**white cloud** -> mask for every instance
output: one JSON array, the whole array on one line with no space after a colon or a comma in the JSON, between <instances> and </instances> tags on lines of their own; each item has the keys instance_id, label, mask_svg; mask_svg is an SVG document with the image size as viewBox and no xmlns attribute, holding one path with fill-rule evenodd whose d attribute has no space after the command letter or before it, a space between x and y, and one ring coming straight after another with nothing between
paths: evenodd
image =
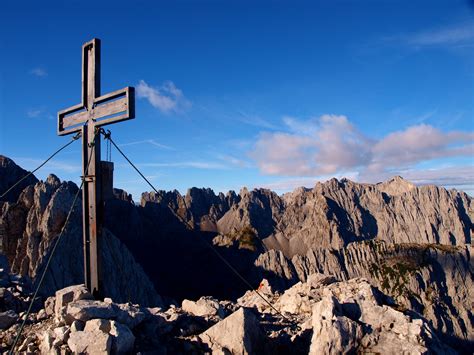
<instances>
[{"instance_id":1,"label":"white cloud","mask_svg":"<svg viewBox=\"0 0 474 355\"><path fill-rule=\"evenodd\" d=\"M170 81L165 82L161 87L151 87L143 80L141 80L137 86L136 91L138 97L147 99L152 106L158 109L165 114L173 112L176 113L180 113L185 111L191 107L191 102L186 99L182 91L176 87L174 83Z\"/></svg>"},{"instance_id":2,"label":"white cloud","mask_svg":"<svg viewBox=\"0 0 474 355\"><path fill-rule=\"evenodd\" d=\"M445 133L429 125L423 124L409 127L404 130L391 133L375 144L372 149L372 160L368 170L380 171L385 167L398 167L410 165L423 161L447 157L474 155L474 133L459 132L455 131Z\"/></svg>"},{"instance_id":3,"label":"white cloud","mask_svg":"<svg viewBox=\"0 0 474 355\"><path fill-rule=\"evenodd\" d=\"M47 72L44 68L38 67L31 70L30 73L31 74L38 77L45 77L49 74Z\"/></svg>"},{"instance_id":4,"label":"white cloud","mask_svg":"<svg viewBox=\"0 0 474 355\"><path fill-rule=\"evenodd\" d=\"M254 149L250 154L256 161L263 173L273 175L305 176L337 173L341 168L346 169L367 165L370 161L370 148L371 140L364 136L349 122L345 116L329 115L323 115L317 120L302 121L292 118L285 117L284 122L292 133L284 133L280 132L272 133L265 132L261 134L255 145Z\"/></svg>"},{"instance_id":5,"label":"white cloud","mask_svg":"<svg viewBox=\"0 0 474 355\"><path fill-rule=\"evenodd\" d=\"M250 154L263 174L302 177L328 175L353 174L357 172L358 179L374 181L381 177L398 174L402 171L410 171L419 163L441 158L467 156L474 156L474 133L457 131L443 132L432 126L425 124L411 126L403 130L392 132L377 140L363 134L344 116L324 115L316 119L304 121L293 118L285 117L283 121L288 132L265 132L260 134Z\"/></svg>"}]
</instances>

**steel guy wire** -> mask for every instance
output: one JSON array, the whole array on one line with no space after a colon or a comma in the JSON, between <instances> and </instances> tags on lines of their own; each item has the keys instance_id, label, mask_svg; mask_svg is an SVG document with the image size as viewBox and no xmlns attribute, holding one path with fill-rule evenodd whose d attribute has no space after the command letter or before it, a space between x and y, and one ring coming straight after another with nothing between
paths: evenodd
<instances>
[{"instance_id":1,"label":"steel guy wire","mask_svg":"<svg viewBox=\"0 0 474 355\"><path fill-rule=\"evenodd\" d=\"M20 338L23 331L25 325L31 312L32 308L45 277L54 254L61 238L66 228L73 211L79 195L83 187L85 179L83 175L80 186L74 197L73 202L70 208L63 226L54 244L50 254L48 258L43 271L32 298L17 335L8 354L12 355L17 344ZM95 145L92 145L91 153L88 159L88 162L86 168L85 175L87 175L90 163L95 149Z\"/></svg>"},{"instance_id":2,"label":"steel guy wire","mask_svg":"<svg viewBox=\"0 0 474 355\"><path fill-rule=\"evenodd\" d=\"M5 196L18 185L24 180L33 174L37 171L56 155L75 141L82 136L80 132L72 138L72 140L57 150L41 164L35 169L20 179L0 196L0 199L4 197Z\"/></svg>"}]
</instances>

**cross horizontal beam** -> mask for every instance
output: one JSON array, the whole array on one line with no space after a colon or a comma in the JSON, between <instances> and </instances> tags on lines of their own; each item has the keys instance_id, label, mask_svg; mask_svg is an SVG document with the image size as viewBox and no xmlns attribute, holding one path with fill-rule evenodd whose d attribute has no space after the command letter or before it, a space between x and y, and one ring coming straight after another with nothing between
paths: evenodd
<instances>
[{"instance_id":1,"label":"cross horizontal beam","mask_svg":"<svg viewBox=\"0 0 474 355\"><path fill-rule=\"evenodd\" d=\"M58 112L58 135L62 136L80 131L83 124L89 120L93 121L95 126L98 127L117 122L133 119L135 116L134 94L134 87L126 87L126 88L115 91L99 97L95 98L91 110L88 110L83 104L79 104Z\"/></svg>"}]
</instances>

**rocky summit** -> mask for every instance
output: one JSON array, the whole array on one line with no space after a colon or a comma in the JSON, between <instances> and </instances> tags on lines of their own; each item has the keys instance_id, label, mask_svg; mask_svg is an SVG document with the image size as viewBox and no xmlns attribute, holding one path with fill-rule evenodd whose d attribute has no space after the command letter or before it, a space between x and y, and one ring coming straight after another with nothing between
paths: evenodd
<instances>
[{"instance_id":1,"label":"rocky summit","mask_svg":"<svg viewBox=\"0 0 474 355\"><path fill-rule=\"evenodd\" d=\"M183 197L178 191L143 193L138 204L123 190L114 189L114 197L106 202L104 232L100 250L104 275L104 299L95 300L82 284L83 273L81 201L79 200L64 231L26 324L25 330L15 351L27 353L223 353L269 354L410 353L471 353L474 346L474 267L471 242L474 231L474 208L471 197L462 192L433 186L416 186L399 176L378 184L362 184L343 179L318 183L311 189L301 188L281 196L265 188L216 194L210 189L191 188ZM0 201L0 346L2 351L10 350L52 248L64 224L78 187L51 174L44 182L32 176ZM8 158L0 156L0 187L4 190L27 173Z\"/></svg>"},{"instance_id":2,"label":"rocky summit","mask_svg":"<svg viewBox=\"0 0 474 355\"><path fill-rule=\"evenodd\" d=\"M135 353L170 353L267 354L377 353L385 352L392 354L405 353L424 354L429 352L448 354L457 352L440 340L427 319L417 314L407 314L398 309L390 298L373 287L366 279L358 278L341 282L322 274L312 274L305 283L299 282L283 293L273 292L264 279L259 291L275 305L271 307L253 291L249 291L236 302L217 300L211 297L203 297L196 301L184 300L180 306L173 305L168 308L155 307L151 308L129 303L115 303L112 299L94 300L83 284L60 289L29 317L18 351L28 353L118 354ZM27 315L2 312L0 316L4 330L0 336L1 346L6 350L12 344L19 327L16 321Z\"/></svg>"}]
</instances>

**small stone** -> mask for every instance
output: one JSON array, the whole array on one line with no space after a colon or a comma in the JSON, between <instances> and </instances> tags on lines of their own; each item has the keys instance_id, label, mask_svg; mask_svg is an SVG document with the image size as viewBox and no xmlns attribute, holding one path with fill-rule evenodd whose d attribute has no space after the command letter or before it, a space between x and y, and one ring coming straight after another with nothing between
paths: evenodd
<instances>
[{"instance_id":1,"label":"small stone","mask_svg":"<svg viewBox=\"0 0 474 355\"><path fill-rule=\"evenodd\" d=\"M60 344L66 343L69 337L70 331L69 327L63 326L54 329L54 333L56 340L57 340L61 343Z\"/></svg>"},{"instance_id":2,"label":"small stone","mask_svg":"<svg viewBox=\"0 0 474 355\"><path fill-rule=\"evenodd\" d=\"M37 347L34 343L29 343L31 344L28 344L27 348L27 352L30 353L35 353L38 348Z\"/></svg>"},{"instance_id":3,"label":"small stone","mask_svg":"<svg viewBox=\"0 0 474 355\"><path fill-rule=\"evenodd\" d=\"M19 353L20 352L26 351L29 344L34 342L35 338L34 336L30 335L26 337L19 348L18 349Z\"/></svg>"},{"instance_id":4,"label":"small stone","mask_svg":"<svg viewBox=\"0 0 474 355\"><path fill-rule=\"evenodd\" d=\"M40 345L40 352L43 354L48 354L52 351L53 347L54 338L53 334L49 331L46 331L40 336L41 340Z\"/></svg>"},{"instance_id":5,"label":"small stone","mask_svg":"<svg viewBox=\"0 0 474 355\"><path fill-rule=\"evenodd\" d=\"M36 320L39 321L46 319L49 316L45 313L47 312L43 309L42 309L37 313L36 318Z\"/></svg>"},{"instance_id":6,"label":"small stone","mask_svg":"<svg viewBox=\"0 0 474 355\"><path fill-rule=\"evenodd\" d=\"M55 297L53 296L47 298L44 305L44 309L48 317L54 314L55 312Z\"/></svg>"},{"instance_id":7,"label":"small stone","mask_svg":"<svg viewBox=\"0 0 474 355\"><path fill-rule=\"evenodd\" d=\"M161 314L163 310L161 307L155 307L151 308L147 308L146 310L152 315L154 315Z\"/></svg>"}]
</instances>

